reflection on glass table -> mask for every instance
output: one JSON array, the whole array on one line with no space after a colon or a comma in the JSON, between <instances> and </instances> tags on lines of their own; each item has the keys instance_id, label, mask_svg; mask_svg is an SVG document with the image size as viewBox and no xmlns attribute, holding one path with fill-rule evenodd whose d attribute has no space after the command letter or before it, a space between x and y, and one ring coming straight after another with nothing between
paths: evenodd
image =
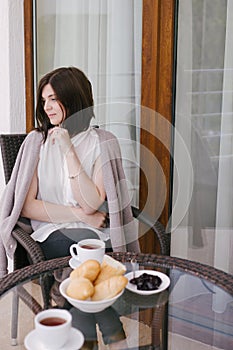
<instances>
[{"instance_id":1,"label":"reflection on glass table","mask_svg":"<svg viewBox=\"0 0 233 350\"><path fill-rule=\"evenodd\" d=\"M44 274L54 276L57 286L52 288L53 299L51 307L64 307L71 312L73 320L72 327L79 329L86 339L81 349L139 349L179 349L206 350L212 347L219 349L232 349L233 335L233 277L223 272L204 265L177 258L147 254L140 254L136 256L138 270L160 271L170 278L170 285L163 291L149 295L142 295L126 289L122 295L113 305L102 311L95 313L85 313L70 305L59 293L59 283L70 274L69 258L63 258L39 264L33 268L29 267L21 271L21 275L8 276L0 281L0 306L1 318L0 341L5 350L12 349L10 328L12 320L12 297L19 292L18 343L13 349L24 349L24 339L34 328L34 316L39 311L42 300L40 284L40 280ZM125 264L128 273L132 270L131 261L133 254L127 253L112 253L112 256ZM27 292L28 298L22 298L22 289Z\"/></svg>"}]
</instances>

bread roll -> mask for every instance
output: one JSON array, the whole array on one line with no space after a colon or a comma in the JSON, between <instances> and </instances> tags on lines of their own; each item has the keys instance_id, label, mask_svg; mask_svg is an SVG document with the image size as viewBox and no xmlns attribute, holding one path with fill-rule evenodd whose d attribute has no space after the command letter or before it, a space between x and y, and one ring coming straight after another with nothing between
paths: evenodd
<instances>
[{"instance_id":1,"label":"bread roll","mask_svg":"<svg viewBox=\"0 0 233 350\"><path fill-rule=\"evenodd\" d=\"M85 300L89 298L93 295L94 291L94 287L90 280L86 278L82 277L79 277L71 279L66 291L67 295L71 297L72 298L80 300Z\"/></svg>"},{"instance_id":2,"label":"bread roll","mask_svg":"<svg viewBox=\"0 0 233 350\"><path fill-rule=\"evenodd\" d=\"M124 276L120 275L122 276L113 276L108 279L101 282L97 284L94 288L94 294L93 294L91 299L94 301L109 299L113 297L119 293L124 289L128 282L128 279Z\"/></svg>"},{"instance_id":3,"label":"bread roll","mask_svg":"<svg viewBox=\"0 0 233 350\"><path fill-rule=\"evenodd\" d=\"M83 277L88 279L92 282L95 280L99 273L101 269L101 267L100 263L96 260L93 260L91 259L84 262L76 268L70 273L70 278L73 279L79 277Z\"/></svg>"},{"instance_id":4,"label":"bread roll","mask_svg":"<svg viewBox=\"0 0 233 350\"><path fill-rule=\"evenodd\" d=\"M126 271L126 269L124 265L116 260L108 256L105 256L104 260L101 265L101 269L100 272L97 277L94 281L94 285L96 285L108 279L113 276L118 276L123 275Z\"/></svg>"}]
</instances>

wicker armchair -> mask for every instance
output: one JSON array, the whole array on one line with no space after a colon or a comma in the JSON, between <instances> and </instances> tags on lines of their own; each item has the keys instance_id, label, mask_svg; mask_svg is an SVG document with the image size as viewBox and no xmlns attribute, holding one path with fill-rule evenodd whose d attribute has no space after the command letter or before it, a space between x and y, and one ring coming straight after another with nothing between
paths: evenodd
<instances>
[{"instance_id":1,"label":"wicker armchair","mask_svg":"<svg viewBox=\"0 0 233 350\"><path fill-rule=\"evenodd\" d=\"M33 240L29 234L22 229L17 224L12 233L18 244L14 256L14 270L17 270L29 265L38 263L46 260L40 246ZM5 179L6 184L9 181L18 151L27 134L2 134L0 137L0 142L3 164ZM154 222L137 208L132 207L133 216L153 231L159 242L161 255L170 255L170 234L165 232L163 225L159 222ZM49 289L51 288L51 279L45 277L41 283L44 306L43 304L43 308L48 308L50 305ZM18 301L18 296L22 298L26 302L28 298L26 294L24 296L24 291L21 289L14 301L13 309L17 309ZM13 317L15 323L12 327L12 339L17 339L17 317Z\"/></svg>"}]
</instances>

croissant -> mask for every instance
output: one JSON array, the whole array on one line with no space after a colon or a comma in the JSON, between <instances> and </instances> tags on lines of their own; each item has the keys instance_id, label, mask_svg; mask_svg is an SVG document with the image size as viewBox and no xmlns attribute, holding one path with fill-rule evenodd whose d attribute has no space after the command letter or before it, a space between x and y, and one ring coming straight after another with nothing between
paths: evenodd
<instances>
[{"instance_id":1,"label":"croissant","mask_svg":"<svg viewBox=\"0 0 233 350\"><path fill-rule=\"evenodd\" d=\"M121 276L113 276L95 285L94 289L94 293L91 298L94 302L95 301L106 299L109 299L113 297L118 294L124 289L128 282L128 280L125 276L119 275Z\"/></svg>"},{"instance_id":2,"label":"croissant","mask_svg":"<svg viewBox=\"0 0 233 350\"><path fill-rule=\"evenodd\" d=\"M73 279L79 277L83 277L88 279L92 282L94 281L100 272L101 268L101 267L100 263L96 260L93 260L91 259L84 262L79 266L73 270L70 274L70 278Z\"/></svg>"},{"instance_id":3,"label":"croissant","mask_svg":"<svg viewBox=\"0 0 233 350\"><path fill-rule=\"evenodd\" d=\"M101 269L100 272L97 277L94 281L94 285L96 285L108 279L113 276L119 276L124 274L126 270L125 266L121 263L110 257L106 256L104 260L101 265Z\"/></svg>"},{"instance_id":4,"label":"croissant","mask_svg":"<svg viewBox=\"0 0 233 350\"><path fill-rule=\"evenodd\" d=\"M94 291L94 287L92 283L89 279L81 277L77 277L72 279L69 284L66 291L67 295L74 299L85 300L89 298L93 295Z\"/></svg>"}]
</instances>

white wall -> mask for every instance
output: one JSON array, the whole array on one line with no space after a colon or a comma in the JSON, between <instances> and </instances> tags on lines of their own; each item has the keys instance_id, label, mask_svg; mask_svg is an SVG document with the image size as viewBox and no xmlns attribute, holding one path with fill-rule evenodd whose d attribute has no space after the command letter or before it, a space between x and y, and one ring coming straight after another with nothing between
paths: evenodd
<instances>
[{"instance_id":1,"label":"white wall","mask_svg":"<svg viewBox=\"0 0 233 350\"><path fill-rule=\"evenodd\" d=\"M23 0L1 0L0 5L0 46L1 48L0 63L0 133L14 133L25 132L26 128L25 107L25 80L24 57L24 33L23 10ZM4 181L2 167L2 159L0 158L1 162L0 167L0 195L4 187Z\"/></svg>"}]
</instances>

